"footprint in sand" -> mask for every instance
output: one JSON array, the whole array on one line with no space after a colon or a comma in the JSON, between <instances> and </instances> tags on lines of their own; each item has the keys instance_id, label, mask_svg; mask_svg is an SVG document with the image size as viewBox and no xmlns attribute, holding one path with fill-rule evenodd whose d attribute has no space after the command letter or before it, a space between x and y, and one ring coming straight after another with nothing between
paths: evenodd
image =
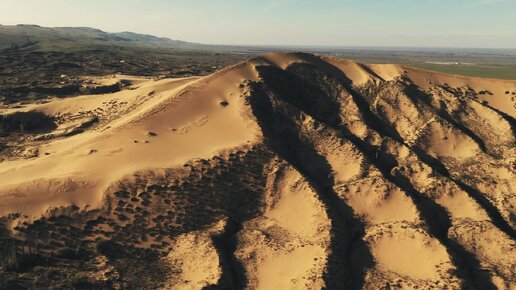
<instances>
[{"instance_id":1,"label":"footprint in sand","mask_svg":"<svg viewBox=\"0 0 516 290\"><path fill-rule=\"evenodd\" d=\"M185 134L189 132L190 132L190 130L194 128L203 126L207 123L209 119L208 115L204 115L196 120L188 122L187 124L181 127L177 128L172 128L171 131L176 134Z\"/></svg>"}]
</instances>

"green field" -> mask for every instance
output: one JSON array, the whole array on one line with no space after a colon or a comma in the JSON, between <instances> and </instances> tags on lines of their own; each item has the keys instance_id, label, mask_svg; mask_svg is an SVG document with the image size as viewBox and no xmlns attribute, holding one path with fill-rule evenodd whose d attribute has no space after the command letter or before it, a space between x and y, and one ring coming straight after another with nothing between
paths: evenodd
<instances>
[{"instance_id":1,"label":"green field","mask_svg":"<svg viewBox=\"0 0 516 290\"><path fill-rule=\"evenodd\" d=\"M416 63L412 64L406 64L411 66L427 70L435 71L450 74L468 76L477 77L499 79L516 80L516 65L448 65L430 64L424 63L422 64Z\"/></svg>"},{"instance_id":2,"label":"green field","mask_svg":"<svg viewBox=\"0 0 516 290\"><path fill-rule=\"evenodd\" d=\"M347 48L342 49L320 50L316 52L349 59L365 63L390 63L406 65L422 69L457 75L501 79L516 80L516 50L486 49L435 49L401 48L377 49L369 48L365 49ZM444 64L446 63L460 63L458 64Z\"/></svg>"}]
</instances>

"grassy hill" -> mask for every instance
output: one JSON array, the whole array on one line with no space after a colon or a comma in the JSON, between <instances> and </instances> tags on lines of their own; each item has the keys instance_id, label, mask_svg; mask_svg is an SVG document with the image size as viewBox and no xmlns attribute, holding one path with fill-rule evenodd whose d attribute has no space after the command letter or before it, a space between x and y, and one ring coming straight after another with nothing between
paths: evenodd
<instances>
[{"instance_id":1,"label":"grassy hill","mask_svg":"<svg viewBox=\"0 0 516 290\"><path fill-rule=\"evenodd\" d=\"M181 47L198 47L202 45L192 43L149 35L130 32L110 33L97 29L85 27L43 27L36 25L22 25L8 26L0 25L0 50L5 49L44 50L71 48L99 45L138 46Z\"/></svg>"}]
</instances>

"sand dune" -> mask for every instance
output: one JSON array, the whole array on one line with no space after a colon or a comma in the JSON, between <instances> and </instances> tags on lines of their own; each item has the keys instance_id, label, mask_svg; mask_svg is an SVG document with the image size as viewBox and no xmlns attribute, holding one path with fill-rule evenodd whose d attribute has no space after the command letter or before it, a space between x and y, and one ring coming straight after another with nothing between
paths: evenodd
<instances>
[{"instance_id":1,"label":"sand dune","mask_svg":"<svg viewBox=\"0 0 516 290\"><path fill-rule=\"evenodd\" d=\"M55 262L29 267L20 283L51 283L45 271L73 271L86 274L92 286L107 283L116 289L395 289L461 289L514 289L516 285L515 232L516 218L515 133L516 103L507 92L516 92L516 82L451 76L397 65L368 65L335 58L299 53L269 53L204 77L157 80L125 76L110 77L93 81L102 85L125 79L132 84L130 89L111 94L77 97L4 110L3 115L37 111L51 118L56 126L41 132L10 132L7 148L0 152L0 214L6 238L0 242L16 244L18 255L50 257ZM71 251L74 258L62 255Z\"/></svg>"}]
</instances>

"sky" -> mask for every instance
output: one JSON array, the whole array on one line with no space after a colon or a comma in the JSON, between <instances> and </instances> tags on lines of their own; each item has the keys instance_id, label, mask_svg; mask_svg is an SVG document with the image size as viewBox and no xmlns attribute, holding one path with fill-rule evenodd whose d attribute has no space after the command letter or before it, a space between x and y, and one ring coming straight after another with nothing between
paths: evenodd
<instances>
[{"instance_id":1,"label":"sky","mask_svg":"<svg viewBox=\"0 0 516 290\"><path fill-rule=\"evenodd\" d=\"M6 25L21 24L37 24L43 26L84 26L97 28L110 32L129 31L167 37L192 42L212 44L251 45L360 46L433 47L512 48L516 48L516 0L261 0L73 0L0 0L0 24Z\"/></svg>"}]
</instances>

